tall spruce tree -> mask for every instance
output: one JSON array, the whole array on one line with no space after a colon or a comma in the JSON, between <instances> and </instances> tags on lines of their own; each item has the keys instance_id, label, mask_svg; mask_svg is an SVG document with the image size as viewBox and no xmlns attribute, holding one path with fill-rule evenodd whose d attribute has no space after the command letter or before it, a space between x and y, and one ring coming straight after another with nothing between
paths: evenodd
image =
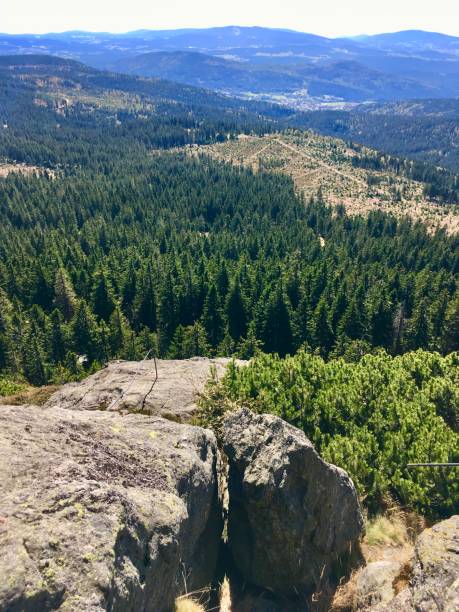
<instances>
[{"instance_id":1,"label":"tall spruce tree","mask_svg":"<svg viewBox=\"0 0 459 612\"><path fill-rule=\"evenodd\" d=\"M228 332L232 339L237 342L247 334L247 319L246 310L242 294L240 285L237 279L230 290L227 298L225 311L228 325Z\"/></svg>"},{"instance_id":2,"label":"tall spruce tree","mask_svg":"<svg viewBox=\"0 0 459 612\"><path fill-rule=\"evenodd\" d=\"M219 303L217 289L213 283L210 287L205 300L202 321L204 328L206 332L207 338L210 343L211 347L216 348L222 339L223 323L219 308Z\"/></svg>"},{"instance_id":3,"label":"tall spruce tree","mask_svg":"<svg viewBox=\"0 0 459 612\"><path fill-rule=\"evenodd\" d=\"M75 291L66 271L62 268L59 268L56 274L54 288L54 305L61 313L66 321L70 321L74 314L76 309L77 301Z\"/></svg>"},{"instance_id":4,"label":"tall spruce tree","mask_svg":"<svg viewBox=\"0 0 459 612\"><path fill-rule=\"evenodd\" d=\"M293 338L289 311L281 288L277 288L272 294L268 301L265 312L263 331L263 347L266 352L278 353L282 357L289 353L293 353Z\"/></svg>"},{"instance_id":5,"label":"tall spruce tree","mask_svg":"<svg viewBox=\"0 0 459 612\"><path fill-rule=\"evenodd\" d=\"M91 304L93 313L107 323L116 306L113 290L104 270L100 270L95 276L91 298Z\"/></svg>"}]
</instances>

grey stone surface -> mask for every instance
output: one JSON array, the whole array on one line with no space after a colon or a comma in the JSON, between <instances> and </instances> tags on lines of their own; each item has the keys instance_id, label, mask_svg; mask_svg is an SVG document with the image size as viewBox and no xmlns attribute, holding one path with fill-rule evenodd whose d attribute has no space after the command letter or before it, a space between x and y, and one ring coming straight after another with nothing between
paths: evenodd
<instances>
[{"instance_id":1,"label":"grey stone surface","mask_svg":"<svg viewBox=\"0 0 459 612\"><path fill-rule=\"evenodd\" d=\"M459 612L459 516L456 515L447 520L442 521L430 528L423 531L418 538L415 547L413 572L409 585L391 601L385 605L376 606L367 608L372 612Z\"/></svg>"},{"instance_id":2,"label":"grey stone surface","mask_svg":"<svg viewBox=\"0 0 459 612\"><path fill-rule=\"evenodd\" d=\"M220 521L216 480L216 443L212 433L201 428L176 424L158 417L100 412L72 411L56 408L42 409L31 406L12 407L2 406L0 410L0 610L6 612L34 612L59 609L63 611L84 612L107 610L114 612L162 612L171 609L175 596L208 583L213 574L220 537Z\"/></svg>"},{"instance_id":3,"label":"grey stone surface","mask_svg":"<svg viewBox=\"0 0 459 612\"><path fill-rule=\"evenodd\" d=\"M141 362L115 361L110 363L104 368L81 382L68 384L51 396L46 405L75 410L90 410L125 411L162 416L183 422L189 421L196 408L196 394L203 389L210 375L211 368L215 367L217 374L221 376L230 360L225 358L212 359L198 357L186 360L157 360L158 379L155 383L156 374L154 360L148 360Z\"/></svg>"},{"instance_id":4,"label":"grey stone surface","mask_svg":"<svg viewBox=\"0 0 459 612\"><path fill-rule=\"evenodd\" d=\"M410 584L410 590L412 594L412 604L416 612L442 611L447 612L459 612L459 516L454 516L449 519L441 522L422 532L416 543L415 550L415 560L413 574Z\"/></svg>"},{"instance_id":5,"label":"grey stone surface","mask_svg":"<svg viewBox=\"0 0 459 612\"><path fill-rule=\"evenodd\" d=\"M377 561L367 565L359 575L356 586L356 606L358 610L366 610L377 604L386 604L393 600L396 594L393 587L394 580L400 572L401 564L393 561Z\"/></svg>"},{"instance_id":6,"label":"grey stone surface","mask_svg":"<svg viewBox=\"0 0 459 612\"><path fill-rule=\"evenodd\" d=\"M272 415L257 415L246 409L229 414L224 423L224 449L229 461L229 511L228 540L235 562L245 579L257 585L288 594L303 590L310 590L326 578L336 560L347 553L360 536L363 528L363 519L353 482L342 469L327 463L320 457L304 433Z\"/></svg>"}]
</instances>

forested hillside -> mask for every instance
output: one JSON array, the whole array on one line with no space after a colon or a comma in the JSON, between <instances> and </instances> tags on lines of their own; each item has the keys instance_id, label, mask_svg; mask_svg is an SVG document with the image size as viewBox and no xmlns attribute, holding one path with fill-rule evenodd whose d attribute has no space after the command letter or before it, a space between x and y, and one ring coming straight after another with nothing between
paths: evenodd
<instances>
[{"instance_id":1,"label":"forested hillside","mask_svg":"<svg viewBox=\"0 0 459 612\"><path fill-rule=\"evenodd\" d=\"M74 61L44 56L0 56L0 157L47 167L83 165L94 167L100 164L109 165L127 155L127 149L139 156L156 147L166 148L191 143L212 142L243 131L261 133L271 130L275 120L291 114L288 110L264 104L249 104L204 90L159 80L138 78L94 70Z\"/></svg>"},{"instance_id":2,"label":"forested hillside","mask_svg":"<svg viewBox=\"0 0 459 612\"><path fill-rule=\"evenodd\" d=\"M380 150L384 152L419 160L446 168L453 172L459 172L459 98L439 100L414 100L402 102L359 106L351 111L317 111L302 114L301 122L304 127L315 129L321 133L351 140Z\"/></svg>"}]
</instances>

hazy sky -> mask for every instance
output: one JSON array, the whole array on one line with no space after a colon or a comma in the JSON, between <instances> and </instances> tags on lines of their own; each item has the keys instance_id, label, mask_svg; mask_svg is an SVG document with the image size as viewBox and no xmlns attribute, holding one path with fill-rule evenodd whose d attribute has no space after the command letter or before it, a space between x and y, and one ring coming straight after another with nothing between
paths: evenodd
<instances>
[{"instance_id":1,"label":"hazy sky","mask_svg":"<svg viewBox=\"0 0 459 612\"><path fill-rule=\"evenodd\" d=\"M256 25L289 28L329 36L353 35L361 33L372 33L410 29L422 29L442 32L459 36L459 0L228 0L13 0L0 0L0 31L13 33L62 31L72 29L120 32L143 28L153 29L231 25Z\"/></svg>"}]
</instances>

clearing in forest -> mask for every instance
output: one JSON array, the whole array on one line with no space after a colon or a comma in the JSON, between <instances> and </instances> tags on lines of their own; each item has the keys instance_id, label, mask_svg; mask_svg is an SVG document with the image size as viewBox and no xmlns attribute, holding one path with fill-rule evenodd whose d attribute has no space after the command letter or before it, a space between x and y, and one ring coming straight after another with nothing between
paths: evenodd
<instances>
[{"instance_id":1,"label":"clearing in forest","mask_svg":"<svg viewBox=\"0 0 459 612\"><path fill-rule=\"evenodd\" d=\"M366 214L372 210L380 210L422 221L433 231L438 228L445 228L449 234L459 233L459 206L443 205L424 196L424 184L410 179L392 171L363 168L356 165L355 158L373 157L375 152L364 147L357 146L353 148L341 140L320 136L309 131L260 136L244 136L237 139L211 145L191 145L186 148L193 155L205 154L215 159L252 168L256 172L263 170L286 173L292 177L298 190L308 198L315 196L321 192L325 201L333 205L344 205L349 214Z\"/></svg>"}]
</instances>

